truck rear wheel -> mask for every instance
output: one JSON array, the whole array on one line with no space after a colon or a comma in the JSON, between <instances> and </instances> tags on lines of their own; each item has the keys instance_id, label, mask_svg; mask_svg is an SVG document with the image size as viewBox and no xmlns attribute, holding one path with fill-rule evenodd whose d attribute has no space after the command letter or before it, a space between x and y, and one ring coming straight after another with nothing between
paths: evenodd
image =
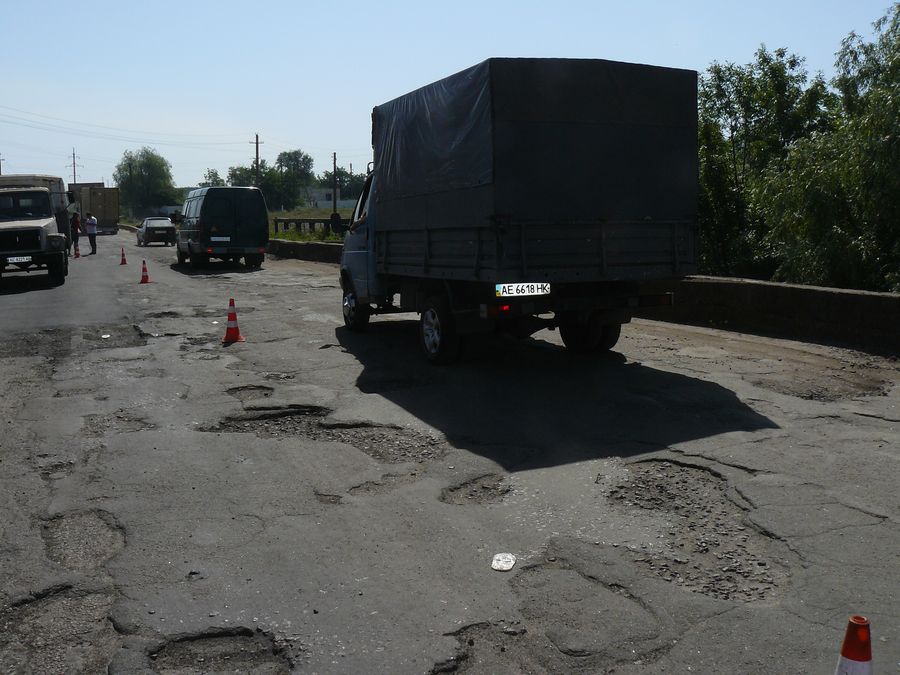
<instances>
[{"instance_id":1,"label":"truck rear wheel","mask_svg":"<svg viewBox=\"0 0 900 675\"><path fill-rule=\"evenodd\" d=\"M181 250L176 247L176 253L177 261L179 265L184 265L187 259L187 256Z\"/></svg>"},{"instance_id":2,"label":"truck rear wheel","mask_svg":"<svg viewBox=\"0 0 900 675\"><path fill-rule=\"evenodd\" d=\"M599 343L595 348L598 351L609 351L615 346L619 339L621 332L621 324L602 325Z\"/></svg>"},{"instance_id":3,"label":"truck rear wheel","mask_svg":"<svg viewBox=\"0 0 900 675\"><path fill-rule=\"evenodd\" d=\"M454 319L448 301L442 297L431 297L426 302L420 317L420 334L421 344L426 357L431 363L439 365L449 364L457 360L460 354L461 340L456 330Z\"/></svg>"},{"instance_id":4,"label":"truck rear wheel","mask_svg":"<svg viewBox=\"0 0 900 675\"><path fill-rule=\"evenodd\" d=\"M371 312L369 306L360 303L352 285L348 282L343 294L342 306L342 310L345 326L349 329L355 331L363 331L369 322Z\"/></svg>"},{"instance_id":5,"label":"truck rear wheel","mask_svg":"<svg viewBox=\"0 0 900 675\"><path fill-rule=\"evenodd\" d=\"M560 335L564 344L568 350L574 353L587 353L593 350L597 343L596 335L588 321L566 320L559 325Z\"/></svg>"}]
</instances>

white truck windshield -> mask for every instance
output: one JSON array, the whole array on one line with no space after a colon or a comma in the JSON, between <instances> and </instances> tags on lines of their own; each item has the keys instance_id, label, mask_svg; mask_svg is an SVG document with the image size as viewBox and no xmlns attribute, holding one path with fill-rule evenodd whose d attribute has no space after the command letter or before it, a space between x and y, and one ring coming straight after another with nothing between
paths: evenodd
<instances>
[{"instance_id":1,"label":"white truck windshield","mask_svg":"<svg viewBox=\"0 0 900 675\"><path fill-rule=\"evenodd\" d=\"M13 220L37 218L47 218L52 216L49 193L40 191L31 192L27 191L17 191L15 192L0 193L0 220Z\"/></svg>"}]
</instances>

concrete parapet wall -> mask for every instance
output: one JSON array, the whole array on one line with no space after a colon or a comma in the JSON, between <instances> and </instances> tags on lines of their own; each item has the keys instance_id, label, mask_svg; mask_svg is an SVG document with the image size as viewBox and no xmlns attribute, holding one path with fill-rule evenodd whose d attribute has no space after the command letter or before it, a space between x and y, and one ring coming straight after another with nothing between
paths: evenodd
<instances>
[{"instance_id":1,"label":"concrete parapet wall","mask_svg":"<svg viewBox=\"0 0 900 675\"><path fill-rule=\"evenodd\" d=\"M278 239L270 239L267 250L269 254L278 257L303 259L320 262L339 263L343 244L327 242L303 242Z\"/></svg>"},{"instance_id":2,"label":"concrete parapet wall","mask_svg":"<svg viewBox=\"0 0 900 675\"><path fill-rule=\"evenodd\" d=\"M660 288L675 291L675 307L641 311L639 317L756 333L826 344L839 344L867 351L889 354L900 354L900 294L870 292L728 278L698 277L688 278Z\"/></svg>"}]
</instances>

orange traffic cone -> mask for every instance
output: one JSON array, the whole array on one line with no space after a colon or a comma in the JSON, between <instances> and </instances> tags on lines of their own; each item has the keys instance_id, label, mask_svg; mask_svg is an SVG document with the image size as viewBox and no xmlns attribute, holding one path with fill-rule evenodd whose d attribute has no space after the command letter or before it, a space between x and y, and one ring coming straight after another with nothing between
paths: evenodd
<instances>
[{"instance_id":1,"label":"orange traffic cone","mask_svg":"<svg viewBox=\"0 0 900 675\"><path fill-rule=\"evenodd\" d=\"M124 251L124 247L122 247L121 252L121 257L120 266L123 265L127 265L127 263Z\"/></svg>"},{"instance_id":2,"label":"orange traffic cone","mask_svg":"<svg viewBox=\"0 0 900 675\"><path fill-rule=\"evenodd\" d=\"M144 284L151 283L151 280L149 278L147 266L144 259L142 266L142 274L141 279L139 283Z\"/></svg>"},{"instance_id":3,"label":"orange traffic cone","mask_svg":"<svg viewBox=\"0 0 900 675\"><path fill-rule=\"evenodd\" d=\"M76 259L81 257L78 245L76 245L78 244L74 245L74 258L76 258Z\"/></svg>"},{"instance_id":4,"label":"orange traffic cone","mask_svg":"<svg viewBox=\"0 0 900 675\"><path fill-rule=\"evenodd\" d=\"M838 663L834 675L872 675L872 660L870 626L867 617L855 615L850 617L842 646Z\"/></svg>"},{"instance_id":5,"label":"orange traffic cone","mask_svg":"<svg viewBox=\"0 0 900 675\"><path fill-rule=\"evenodd\" d=\"M245 338L241 335L237 321L234 299L232 298L229 303L226 332L223 338L223 344L230 344L236 342L244 342Z\"/></svg>"}]
</instances>

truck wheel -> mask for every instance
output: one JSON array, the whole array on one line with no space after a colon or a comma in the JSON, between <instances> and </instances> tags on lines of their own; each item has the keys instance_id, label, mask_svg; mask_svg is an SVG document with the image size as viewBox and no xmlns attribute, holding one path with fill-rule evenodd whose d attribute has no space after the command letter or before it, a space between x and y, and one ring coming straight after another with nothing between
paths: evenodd
<instances>
[{"instance_id":1,"label":"truck wheel","mask_svg":"<svg viewBox=\"0 0 900 675\"><path fill-rule=\"evenodd\" d=\"M426 357L431 363L439 365L449 364L457 360L460 354L461 340L456 330L454 319L447 300L442 297L431 297L426 302L420 318L420 334L421 344Z\"/></svg>"},{"instance_id":2,"label":"truck wheel","mask_svg":"<svg viewBox=\"0 0 900 675\"><path fill-rule=\"evenodd\" d=\"M48 270L51 281L53 284L58 286L64 284L66 275L64 258L61 255L58 259L48 265Z\"/></svg>"},{"instance_id":3,"label":"truck wheel","mask_svg":"<svg viewBox=\"0 0 900 675\"><path fill-rule=\"evenodd\" d=\"M342 309L344 321L347 328L354 331L363 331L369 322L370 314L370 307L367 305L360 304L351 283L347 287L343 292Z\"/></svg>"},{"instance_id":4,"label":"truck wheel","mask_svg":"<svg viewBox=\"0 0 900 675\"><path fill-rule=\"evenodd\" d=\"M187 256L180 249L176 248L176 253L177 261L179 265L184 265L187 259Z\"/></svg>"},{"instance_id":5,"label":"truck wheel","mask_svg":"<svg viewBox=\"0 0 900 675\"><path fill-rule=\"evenodd\" d=\"M249 254L244 256L245 265L248 267L255 268L261 267L264 260L264 254Z\"/></svg>"},{"instance_id":6,"label":"truck wheel","mask_svg":"<svg viewBox=\"0 0 900 675\"><path fill-rule=\"evenodd\" d=\"M592 331L590 323L586 321L568 320L561 323L559 326L560 335L564 344L568 350L574 353L586 353L592 351L597 344L597 338L596 333Z\"/></svg>"},{"instance_id":7,"label":"truck wheel","mask_svg":"<svg viewBox=\"0 0 900 675\"><path fill-rule=\"evenodd\" d=\"M608 351L612 349L618 341L621 333L621 324L614 324L610 325L603 325L601 329L601 333L599 342L595 348L598 351Z\"/></svg>"}]
</instances>

